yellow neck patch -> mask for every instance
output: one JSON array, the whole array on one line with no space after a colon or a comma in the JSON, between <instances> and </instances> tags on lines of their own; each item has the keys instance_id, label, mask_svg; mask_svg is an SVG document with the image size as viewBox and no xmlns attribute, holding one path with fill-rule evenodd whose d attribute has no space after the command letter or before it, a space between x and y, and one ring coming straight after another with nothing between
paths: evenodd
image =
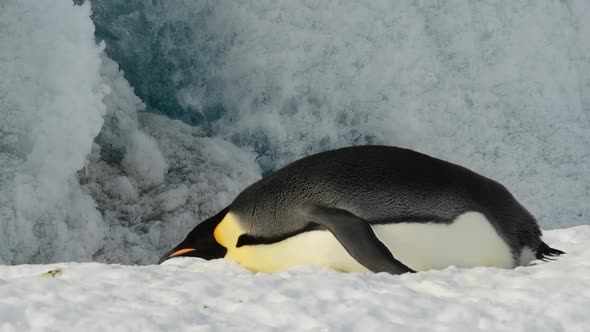
<instances>
[{"instance_id":1,"label":"yellow neck patch","mask_svg":"<svg viewBox=\"0 0 590 332\"><path fill-rule=\"evenodd\" d=\"M234 216L231 212L226 214L226 215L222 220L217 226L214 231L214 236L217 242L226 248L228 252L236 247L237 241L240 235L244 234L244 230L239 223L235 215Z\"/></svg>"},{"instance_id":2,"label":"yellow neck patch","mask_svg":"<svg viewBox=\"0 0 590 332\"><path fill-rule=\"evenodd\" d=\"M214 236L217 242L228 250L224 258L233 260L253 272L278 272L294 266L308 264L324 266L343 271L367 271L364 267L357 263L344 249L329 231L315 231L303 233L272 244L248 245L236 248L237 240L245 231L236 215L228 213L214 230Z\"/></svg>"}]
</instances>

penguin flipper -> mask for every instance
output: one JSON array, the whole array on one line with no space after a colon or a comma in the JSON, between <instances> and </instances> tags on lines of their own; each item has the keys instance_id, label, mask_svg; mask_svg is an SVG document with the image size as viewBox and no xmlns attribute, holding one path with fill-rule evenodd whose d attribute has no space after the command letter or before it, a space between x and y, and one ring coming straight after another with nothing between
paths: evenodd
<instances>
[{"instance_id":1,"label":"penguin flipper","mask_svg":"<svg viewBox=\"0 0 590 332\"><path fill-rule=\"evenodd\" d=\"M369 222L361 218L346 210L313 205L309 205L304 207L303 211L307 218L312 222L322 225L332 233L350 255L358 262L365 267L373 272L387 272L393 274L400 274L414 271L396 259L388 249L376 236Z\"/></svg>"}]
</instances>

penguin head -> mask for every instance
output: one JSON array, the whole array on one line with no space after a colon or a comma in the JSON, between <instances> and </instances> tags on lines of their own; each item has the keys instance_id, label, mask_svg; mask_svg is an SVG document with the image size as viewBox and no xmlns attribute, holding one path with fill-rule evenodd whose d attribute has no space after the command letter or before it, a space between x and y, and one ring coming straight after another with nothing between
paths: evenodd
<instances>
[{"instance_id":1,"label":"penguin head","mask_svg":"<svg viewBox=\"0 0 590 332\"><path fill-rule=\"evenodd\" d=\"M173 249L168 252L161 257L158 263L159 264L173 257L198 257L208 260L222 258L226 255L227 251L225 247L218 243L214 235L214 231L218 224L222 221L228 210L228 207L214 216L200 223L190 232L184 240Z\"/></svg>"}]
</instances>

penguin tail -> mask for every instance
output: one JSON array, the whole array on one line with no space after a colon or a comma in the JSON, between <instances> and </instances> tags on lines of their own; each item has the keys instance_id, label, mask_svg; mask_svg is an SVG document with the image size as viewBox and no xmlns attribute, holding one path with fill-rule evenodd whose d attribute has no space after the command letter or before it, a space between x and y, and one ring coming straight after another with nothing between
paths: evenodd
<instances>
[{"instance_id":1,"label":"penguin tail","mask_svg":"<svg viewBox=\"0 0 590 332\"><path fill-rule=\"evenodd\" d=\"M561 250L549 247L550 246L543 242L541 242L537 250L536 254L536 258L545 261L557 259L555 258L560 255L565 254L565 252L561 251Z\"/></svg>"}]
</instances>

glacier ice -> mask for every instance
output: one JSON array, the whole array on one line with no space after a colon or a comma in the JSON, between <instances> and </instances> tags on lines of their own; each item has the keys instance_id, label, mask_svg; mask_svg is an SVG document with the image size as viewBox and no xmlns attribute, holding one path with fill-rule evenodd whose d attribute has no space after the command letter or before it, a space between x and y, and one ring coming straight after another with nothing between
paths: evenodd
<instances>
[{"instance_id":1,"label":"glacier ice","mask_svg":"<svg viewBox=\"0 0 590 332\"><path fill-rule=\"evenodd\" d=\"M105 240L105 245L94 256L95 260L107 262L150 264L156 262L160 254L182 239L198 222L217 212L228 204L244 187L260 178L260 171L256 162L254 153L241 149L229 142L216 138L203 137L200 129L162 116L143 112L139 114L142 131L159 143L159 150L168 163L165 183L142 184L144 178L133 173L129 173L119 164L113 163L100 146L96 145L90 157L90 162L79 177L83 188L94 197L108 228L108 236Z\"/></svg>"},{"instance_id":2,"label":"glacier ice","mask_svg":"<svg viewBox=\"0 0 590 332\"><path fill-rule=\"evenodd\" d=\"M161 251L180 239L198 221L219 209L248 184L259 178L259 170L252 152L242 150L221 139L203 137L203 131L169 119L143 113L145 106L122 75L118 65L103 53L104 43L95 43L89 5L75 6L66 0L50 5L29 1L0 3L0 35L0 137L0 253L0 263L30 263L66 260L85 261L92 260L127 263L154 263Z\"/></svg>"},{"instance_id":3,"label":"glacier ice","mask_svg":"<svg viewBox=\"0 0 590 332\"><path fill-rule=\"evenodd\" d=\"M92 199L81 191L74 174L84 166L94 138L101 128L106 107L101 101L110 89L103 83L99 73L101 62L99 57L104 45L97 45L93 39L94 27L89 19L90 5L73 7L68 1L45 2L25 0L4 2L0 6L0 168L1 179L0 196L0 262L8 263L90 259L89 254L99 249L105 234L105 227Z\"/></svg>"},{"instance_id":4,"label":"glacier ice","mask_svg":"<svg viewBox=\"0 0 590 332\"><path fill-rule=\"evenodd\" d=\"M126 71L126 77L149 108L202 128L208 136L220 137L253 150L264 173L306 154L343 145L370 143L393 144L413 148L466 166L502 182L536 215L544 228L589 223L590 206L585 203L590 197L590 104L590 61L586 55L590 49L590 25L583 15L590 7L584 0L526 2L472 2L304 1L240 1L220 2L198 1L130 1L118 7L113 0L91 0L98 37L106 39L108 52Z\"/></svg>"}]
</instances>

